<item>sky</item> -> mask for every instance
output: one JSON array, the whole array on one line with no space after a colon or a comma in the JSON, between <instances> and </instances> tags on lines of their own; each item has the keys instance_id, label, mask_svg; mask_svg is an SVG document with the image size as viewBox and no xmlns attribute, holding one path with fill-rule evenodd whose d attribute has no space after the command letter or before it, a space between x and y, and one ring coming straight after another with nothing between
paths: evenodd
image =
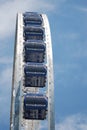
<instances>
[{"instance_id":1,"label":"sky","mask_svg":"<svg viewBox=\"0 0 87 130\"><path fill-rule=\"evenodd\" d=\"M55 126L56 130L87 130L87 101L86 103L87 95L87 41L87 0L25 0L12 0L0 0L0 130L9 130L10 118L10 108L11 94L12 74L13 58L14 44L15 34L15 30L16 16L17 12L34 11L47 14L50 24L52 40L54 64L54 81L55 93L54 91L55 99ZM42 126L42 130L46 130L45 126L46 125Z\"/></svg>"}]
</instances>

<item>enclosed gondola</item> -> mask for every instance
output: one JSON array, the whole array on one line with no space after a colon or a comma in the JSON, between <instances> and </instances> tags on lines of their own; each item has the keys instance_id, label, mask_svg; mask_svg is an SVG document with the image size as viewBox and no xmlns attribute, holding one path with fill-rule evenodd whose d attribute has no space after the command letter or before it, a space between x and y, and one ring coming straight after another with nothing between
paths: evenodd
<instances>
[{"instance_id":1,"label":"enclosed gondola","mask_svg":"<svg viewBox=\"0 0 87 130\"><path fill-rule=\"evenodd\" d=\"M24 25L27 26L32 26L30 25L37 26L41 26L42 24L42 22L43 20L41 15L35 12L27 12L23 14Z\"/></svg>"},{"instance_id":2,"label":"enclosed gondola","mask_svg":"<svg viewBox=\"0 0 87 130\"><path fill-rule=\"evenodd\" d=\"M30 63L32 64L28 63L26 64L25 64L24 68L24 72L25 76L32 76L30 75L34 76L32 75L36 76L34 75L39 76L46 76L47 72L47 67L43 64L36 64Z\"/></svg>"},{"instance_id":3,"label":"enclosed gondola","mask_svg":"<svg viewBox=\"0 0 87 130\"><path fill-rule=\"evenodd\" d=\"M46 80L47 70L46 66L42 65L36 65L38 64L33 65L31 64L27 64L29 65L25 65L24 68L24 86L27 87L45 87L46 83Z\"/></svg>"},{"instance_id":4,"label":"enclosed gondola","mask_svg":"<svg viewBox=\"0 0 87 130\"><path fill-rule=\"evenodd\" d=\"M48 100L46 96L42 94L39 94L29 93L25 95L24 100L24 118L27 119L31 119L42 120L46 119L47 110L48 106Z\"/></svg>"},{"instance_id":5,"label":"enclosed gondola","mask_svg":"<svg viewBox=\"0 0 87 130\"><path fill-rule=\"evenodd\" d=\"M28 26L24 26L24 37L25 41L30 40L44 40L44 28L40 27Z\"/></svg>"},{"instance_id":6,"label":"enclosed gondola","mask_svg":"<svg viewBox=\"0 0 87 130\"><path fill-rule=\"evenodd\" d=\"M24 42L24 54L23 52L24 56L24 61L27 62L35 62L40 63L44 62L45 53L46 49L46 44L44 42L40 41L41 42L33 41L26 41L28 42Z\"/></svg>"}]
</instances>

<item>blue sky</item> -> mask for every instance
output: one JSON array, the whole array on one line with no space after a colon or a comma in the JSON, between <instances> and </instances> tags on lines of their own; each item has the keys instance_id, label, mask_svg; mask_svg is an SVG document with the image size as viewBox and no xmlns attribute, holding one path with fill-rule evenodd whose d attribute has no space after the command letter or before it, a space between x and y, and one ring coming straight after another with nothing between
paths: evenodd
<instances>
[{"instance_id":1,"label":"blue sky","mask_svg":"<svg viewBox=\"0 0 87 130\"><path fill-rule=\"evenodd\" d=\"M86 101L87 97L87 46L87 1L85 0L49 0L51 1L43 0L25 0L13 0L15 1L7 0L0 0L0 47L0 82L0 130L9 130L9 124L10 108L11 86L12 69L13 59L14 41L15 33L15 29L16 13L18 12L31 11L35 11L47 14L49 19L52 37L53 50L54 60L54 67L55 89L55 122L56 130L87 130L87 105ZM46 128L41 129L45 130Z\"/></svg>"}]
</instances>

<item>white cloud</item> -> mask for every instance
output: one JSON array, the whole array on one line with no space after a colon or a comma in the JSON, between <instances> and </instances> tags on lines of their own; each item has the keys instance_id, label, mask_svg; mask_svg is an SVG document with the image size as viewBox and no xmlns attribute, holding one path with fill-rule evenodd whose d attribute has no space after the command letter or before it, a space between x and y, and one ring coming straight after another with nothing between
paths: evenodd
<instances>
[{"instance_id":1,"label":"white cloud","mask_svg":"<svg viewBox=\"0 0 87 130\"><path fill-rule=\"evenodd\" d=\"M51 4L46 2L47 1L42 0L44 1L36 0L26 0L26 3L25 0L17 0L11 1L7 0L9 1L3 2L4 3L0 5L0 34L1 38L5 38L7 36L12 35L10 34L14 31L12 30L15 30L15 26L16 16L17 12L32 11L41 11L39 12L44 11L46 10L47 11L52 10L54 9L54 5Z\"/></svg>"},{"instance_id":2,"label":"white cloud","mask_svg":"<svg viewBox=\"0 0 87 130\"><path fill-rule=\"evenodd\" d=\"M58 124L56 124L56 130L87 130L87 115L77 114L75 115L74 115L67 117L61 122Z\"/></svg>"}]
</instances>

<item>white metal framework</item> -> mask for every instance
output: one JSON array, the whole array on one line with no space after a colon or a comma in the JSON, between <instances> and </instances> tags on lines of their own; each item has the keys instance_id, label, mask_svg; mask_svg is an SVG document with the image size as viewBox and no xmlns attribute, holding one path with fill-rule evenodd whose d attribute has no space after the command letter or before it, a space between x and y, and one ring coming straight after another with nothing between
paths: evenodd
<instances>
[{"instance_id":1,"label":"white metal framework","mask_svg":"<svg viewBox=\"0 0 87 130\"><path fill-rule=\"evenodd\" d=\"M48 125L46 129L51 130L55 130L54 110L54 87L53 70L53 66L52 49L51 37L49 23L46 15L45 14L41 14L43 21L42 27L44 28L44 37L45 35L44 41L46 44L46 56L44 64L47 66L47 80L46 78L47 83L45 88L35 88L37 87L24 88L23 82L24 70L24 64L25 64L23 60L23 44L24 40L23 31L24 26L23 19L23 15L22 13L18 13L16 21L16 33L15 40L14 57L13 71L12 84L12 88L11 105L10 123L10 130L41 130L40 123L46 121ZM26 92L39 93L44 93L48 98L48 103L47 118L44 120L27 120L23 118L23 104L24 96Z\"/></svg>"}]
</instances>

